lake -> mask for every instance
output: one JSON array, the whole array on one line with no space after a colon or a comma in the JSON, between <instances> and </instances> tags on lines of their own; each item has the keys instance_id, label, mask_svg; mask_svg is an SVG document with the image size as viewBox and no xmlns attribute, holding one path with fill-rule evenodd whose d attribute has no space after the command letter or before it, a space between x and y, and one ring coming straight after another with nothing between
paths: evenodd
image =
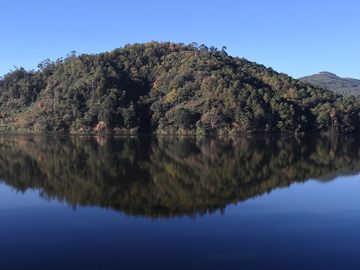
<instances>
[{"instance_id":1,"label":"lake","mask_svg":"<svg viewBox=\"0 0 360 270\"><path fill-rule=\"evenodd\" d=\"M213 138L184 136L140 136L136 137L98 136L12 135L0 135L0 269L297 269L359 269L360 235L360 138L352 136L247 136L233 138Z\"/></svg>"}]
</instances>

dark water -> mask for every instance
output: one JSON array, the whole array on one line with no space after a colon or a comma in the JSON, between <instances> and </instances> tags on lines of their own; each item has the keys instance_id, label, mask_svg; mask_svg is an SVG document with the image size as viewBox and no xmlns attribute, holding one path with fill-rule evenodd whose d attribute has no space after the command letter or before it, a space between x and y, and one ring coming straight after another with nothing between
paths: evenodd
<instances>
[{"instance_id":1,"label":"dark water","mask_svg":"<svg viewBox=\"0 0 360 270\"><path fill-rule=\"evenodd\" d=\"M360 140L356 137L248 137L219 139L188 137L168 137L20 136L0 135L0 269L360 269L360 178Z\"/></svg>"}]
</instances>

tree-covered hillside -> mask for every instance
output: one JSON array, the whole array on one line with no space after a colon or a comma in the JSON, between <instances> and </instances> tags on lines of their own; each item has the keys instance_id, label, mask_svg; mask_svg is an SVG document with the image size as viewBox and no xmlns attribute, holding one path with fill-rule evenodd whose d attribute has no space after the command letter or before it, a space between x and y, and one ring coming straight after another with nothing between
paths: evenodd
<instances>
[{"instance_id":1,"label":"tree-covered hillside","mask_svg":"<svg viewBox=\"0 0 360 270\"><path fill-rule=\"evenodd\" d=\"M360 106L354 97L344 97L327 90L293 78L245 59L227 55L225 46L221 50L203 45L175 43L149 42L151 43L127 45L109 52L92 55L71 53L64 59L60 58L55 61L46 60L40 63L38 71L27 71L22 68L17 68L0 79L0 129L4 131L33 132L119 132L196 133L282 132L286 133L303 132L358 132L360 128L359 114Z\"/></svg>"},{"instance_id":2,"label":"tree-covered hillside","mask_svg":"<svg viewBox=\"0 0 360 270\"><path fill-rule=\"evenodd\" d=\"M299 78L299 80L305 81L310 83L314 85L318 85L329 90L337 93L343 95L348 96L352 95L357 96L360 94L360 80L349 78L341 78L334 74L329 72L321 72L318 74L316 74Z\"/></svg>"}]
</instances>

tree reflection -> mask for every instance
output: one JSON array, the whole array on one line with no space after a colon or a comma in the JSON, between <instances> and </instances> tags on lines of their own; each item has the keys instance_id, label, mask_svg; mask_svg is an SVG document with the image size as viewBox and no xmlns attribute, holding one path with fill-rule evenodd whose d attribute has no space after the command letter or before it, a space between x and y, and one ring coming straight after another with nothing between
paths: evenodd
<instances>
[{"instance_id":1,"label":"tree reflection","mask_svg":"<svg viewBox=\"0 0 360 270\"><path fill-rule=\"evenodd\" d=\"M341 174L354 174L360 172L360 154L359 139L355 137L246 137L217 139L198 137L127 137L71 136L62 137L42 136L17 136L13 137L4 135L0 139L0 175L1 181L21 192L31 189L38 189L42 197L49 200L54 199L67 202L70 206L97 206L114 209L130 215L152 217L194 216L224 210L227 205L240 202L271 191L276 188L286 187L295 182L304 182L311 178L324 182L331 180Z\"/></svg>"}]
</instances>

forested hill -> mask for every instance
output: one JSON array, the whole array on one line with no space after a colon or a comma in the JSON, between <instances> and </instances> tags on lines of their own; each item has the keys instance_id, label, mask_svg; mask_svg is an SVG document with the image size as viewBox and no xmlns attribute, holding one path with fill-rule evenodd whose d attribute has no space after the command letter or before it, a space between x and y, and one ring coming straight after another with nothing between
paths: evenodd
<instances>
[{"instance_id":1,"label":"forested hill","mask_svg":"<svg viewBox=\"0 0 360 270\"><path fill-rule=\"evenodd\" d=\"M360 132L360 106L354 97L345 97L291 77L242 58L228 56L225 46L221 50L203 45L175 43L149 42L151 43L127 45L109 52L92 55L71 53L64 59L60 58L55 61L46 60L40 63L38 71L27 71L22 68L17 68L0 79L0 130L5 131L30 132L152 132L163 133L189 132L206 133L279 132L289 133L300 132Z\"/></svg>"},{"instance_id":2,"label":"forested hill","mask_svg":"<svg viewBox=\"0 0 360 270\"><path fill-rule=\"evenodd\" d=\"M328 90L338 93L342 95L352 95L356 96L360 94L360 80L349 78L341 78L334 74L329 72L321 72L318 74L316 74L299 78L299 80L305 81L310 83L314 85L318 85L327 89Z\"/></svg>"}]
</instances>

